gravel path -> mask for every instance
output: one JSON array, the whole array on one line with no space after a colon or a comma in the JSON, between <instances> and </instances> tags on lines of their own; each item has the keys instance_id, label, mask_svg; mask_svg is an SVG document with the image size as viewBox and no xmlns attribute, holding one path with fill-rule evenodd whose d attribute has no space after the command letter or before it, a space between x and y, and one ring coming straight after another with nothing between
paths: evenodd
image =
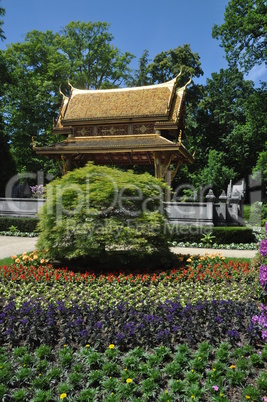
<instances>
[{"instance_id":1,"label":"gravel path","mask_svg":"<svg viewBox=\"0 0 267 402\"><path fill-rule=\"evenodd\" d=\"M29 238L31 237L0 236L0 259L1 259L15 255L22 254L25 250L26 252L33 251L36 247L37 237ZM200 248L178 247L174 247L170 249L177 254L196 254L203 255L207 252L212 254L217 253L221 253L224 257L247 258L253 258L256 254L258 250L221 250Z\"/></svg>"}]
</instances>

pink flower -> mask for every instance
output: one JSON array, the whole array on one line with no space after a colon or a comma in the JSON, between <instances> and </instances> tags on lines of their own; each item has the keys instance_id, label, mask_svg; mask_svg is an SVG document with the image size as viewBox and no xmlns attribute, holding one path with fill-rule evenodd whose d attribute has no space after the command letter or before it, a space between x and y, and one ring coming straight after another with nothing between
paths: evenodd
<instances>
[{"instance_id":1,"label":"pink flower","mask_svg":"<svg viewBox=\"0 0 267 402\"><path fill-rule=\"evenodd\" d=\"M220 390L219 389L219 388L216 384L213 386L211 387L216 391Z\"/></svg>"}]
</instances>

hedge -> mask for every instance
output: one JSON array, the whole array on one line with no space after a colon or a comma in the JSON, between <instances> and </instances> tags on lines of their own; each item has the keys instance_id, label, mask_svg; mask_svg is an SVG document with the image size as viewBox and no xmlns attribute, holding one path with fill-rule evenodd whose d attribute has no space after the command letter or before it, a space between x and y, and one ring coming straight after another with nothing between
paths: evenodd
<instances>
[{"instance_id":1,"label":"hedge","mask_svg":"<svg viewBox=\"0 0 267 402\"><path fill-rule=\"evenodd\" d=\"M19 231L24 232L33 232L36 230L37 224L39 220L38 218L34 218L14 217L10 217L3 216L5 217L0 217L0 231L8 231L11 226L15 226Z\"/></svg>"},{"instance_id":2,"label":"hedge","mask_svg":"<svg viewBox=\"0 0 267 402\"><path fill-rule=\"evenodd\" d=\"M167 225L166 230L166 235L170 237L170 241L183 242L194 242L199 243L206 233L211 233L214 237L213 242L219 244L244 243L253 243L257 241L253 232L252 228L242 227L207 227L203 226L201 227L191 226L171 225Z\"/></svg>"}]
</instances>

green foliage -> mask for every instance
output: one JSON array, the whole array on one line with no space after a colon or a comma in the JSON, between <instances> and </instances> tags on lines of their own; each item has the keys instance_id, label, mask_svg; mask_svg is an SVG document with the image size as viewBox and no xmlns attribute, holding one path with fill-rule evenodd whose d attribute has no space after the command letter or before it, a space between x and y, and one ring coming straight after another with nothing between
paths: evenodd
<instances>
[{"instance_id":1,"label":"green foliage","mask_svg":"<svg viewBox=\"0 0 267 402\"><path fill-rule=\"evenodd\" d=\"M265 142L265 144L261 152L259 153L255 167L253 169L253 175L255 179L260 178L262 181L264 188L263 196L266 201L267 201L267 142ZM267 212L266 215L267 217Z\"/></svg>"},{"instance_id":2,"label":"green foliage","mask_svg":"<svg viewBox=\"0 0 267 402\"><path fill-rule=\"evenodd\" d=\"M39 219L37 218L32 218L12 217L0 217L0 231L9 231L12 226L17 228L20 232L34 232L36 229Z\"/></svg>"},{"instance_id":3,"label":"green foliage","mask_svg":"<svg viewBox=\"0 0 267 402\"><path fill-rule=\"evenodd\" d=\"M216 237L211 234L212 233L207 233L201 238L201 242L205 244L203 245L206 245L207 246L212 244L215 238Z\"/></svg>"},{"instance_id":4,"label":"green foliage","mask_svg":"<svg viewBox=\"0 0 267 402\"><path fill-rule=\"evenodd\" d=\"M179 242L183 242L196 243L204 242L203 239L208 238L210 243L210 236L214 243L220 244L243 243L247 243L256 242L255 237L251 228L245 227L213 227L212 229L208 227L192 227L188 226L168 225L167 230L171 238L171 241Z\"/></svg>"},{"instance_id":5,"label":"green foliage","mask_svg":"<svg viewBox=\"0 0 267 402\"><path fill-rule=\"evenodd\" d=\"M199 171L195 177L194 181L195 187L200 187L208 185L212 186L215 192L221 194L222 189L226 188L227 183L236 176L233 168L229 168L225 163L227 158L225 153L217 151L213 149L209 151L207 165L203 169Z\"/></svg>"},{"instance_id":6,"label":"green foliage","mask_svg":"<svg viewBox=\"0 0 267 402\"><path fill-rule=\"evenodd\" d=\"M112 45L113 36L108 31L109 25L104 22L71 22L63 28L61 33L45 32L34 30L26 34L24 42L11 44L1 55L9 73L9 81L1 82L1 86L3 90L3 112L6 116L4 134L11 143L11 152L16 164L17 170L34 172L41 169L47 173L59 175L60 171L56 163L44 157L37 156L32 147L34 139L38 147L61 139L51 133L53 120L58 112L61 101L61 96L58 89L62 83L62 91L68 92L67 82L69 77L73 84L81 88L101 88L118 86L127 79L130 71L128 66L134 56L128 52L122 53L119 49Z\"/></svg>"},{"instance_id":7,"label":"green foliage","mask_svg":"<svg viewBox=\"0 0 267 402\"><path fill-rule=\"evenodd\" d=\"M3 401L8 397L15 401L25 401L46 402L62 400L93 401L100 399L107 401L119 401L123 400L140 401L147 401L152 399L156 401L197 400L201 401L212 400L225 401L232 400L233 393L238 401L249 400L260 401L266 393L267 386L266 363L256 370L249 367L245 368L252 356L259 355L255 352L264 351L264 347L252 346L239 348L242 353L247 349L247 353L242 357L235 359L236 351L230 344L222 343L219 348L215 348L205 342L193 349L184 344L178 344L172 351L167 348L151 347L143 354L142 362L138 362L130 369L125 369L125 361L134 356L140 355L137 347L126 351L118 350L118 355L114 355L110 361L105 351L100 352L101 367L97 370L93 370L88 364L85 349L76 345L73 351L73 365L62 370L60 375L48 382L49 372L58 370L58 348L52 348L51 366L39 375L35 365L29 377L16 377L17 363L12 349L7 347L1 351L10 363L8 379L3 380L0 385L0 396ZM199 361L201 355L207 364L197 370L191 367L191 356ZM185 357L185 363L175 371L169 370L170 365L177 362L177 355ZM107 364L115 364L120 370L108 375L102 368ZM146 358L150 355L160 355L164 358L158 361L151 367ZM217 356L219 351L228 352L224 363L218 362ZM33 349L30 353L35 360L37 352ZM91 353L95 353L97 349L91 348L85 348ZM241 363L243 368L238 367Z\"/></svg>"},{"instance_id":8,"label":"green foliage","mask_svg":"<svg viewBox=\"0 0 267 402\"><path fill-rule=\"evenodd\" d=\"M2 40L6 39L5 35L4 34L4 30L3 32L2 26L4 22L1 18L0 21L0 40L4 41ZM0 7L0 17L4 16L5 14L5 10L1 5Z\"/></svg>"},{"instance_id":9,"label":"green foliage","mask_svg":"<svg viewBox=\"0 0 267 402\"><path fill-rule=\"evenodd\" d=\"M1 173L0 180L0 197L5 197L5 194L6 186L9 180L16 173L16 169L14 160L10 153L10 149L7 136L3 133L3 127L2 118L0 114L0 169Z\"/></svg>"},{"instance_id":10,"label":"green foliage","mask_svg":"<svg viewBox=\"0 0 267 402\"><path fill-rule=\"evenodd\" d=\"M114 37L109 31L109 24L105 22L88 22L72 21L62 29L62 32L56 38L56 43L63 53L67 63L70 79L77 87L87 89L91 88L98 89L119 86L129 78L130 70L128 66L135 56L127 52L123 53L116 47L112 43Z\"/></svg>"},{"instance_id":11,"label":"green foliage","mask_svg":"<svg viewBox=\"0 0 267 402\"><path fill-rule=\"evenodd\" d=\"M258 64L266 63L267 55L266 49L267 19L267 6L265 1L261 0L230 0L225 10L224 19L224 23L220 26L214 25L212 32L212 36L217 39L221 39L222 47L224 48L228 62L232 65L236 65L238 63L245 71L249 71L254 66Z\"/></svg>"},{"instance_id":12,"label":"green foliage","mask_svg":"<svg viewBox=\"0 0 267 402\"><path fill-rule=\"evenodd\" d=\"M148 174L136 175L131 171L125 172L115 169L88 164L86 167L72 171L63 177L48 184L47 189L47 201L40 216L39 228L40 232L38 247L42 249L49 249L50 258L65 259L85 258L91 256L103 259L105 252L120 249L127 250L136 255L143 255L150 254L156 251L168 251L167 241L164 231L165 217L157 211L162 210L162 203L166 186L161 180L155 178Z\"/></svg>"}]
</instances>

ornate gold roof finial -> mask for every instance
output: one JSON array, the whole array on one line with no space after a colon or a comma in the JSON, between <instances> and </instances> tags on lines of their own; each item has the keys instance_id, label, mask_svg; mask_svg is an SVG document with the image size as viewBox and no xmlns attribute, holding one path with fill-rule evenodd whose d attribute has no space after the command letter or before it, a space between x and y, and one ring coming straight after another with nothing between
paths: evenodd
<instances>
[{"instance_id":1,"label":"ornate gold roof finial","mask_svg":"<svg viewBox=\"0 0 267 402\"><path fill-rule=\"evenodd\" d=\"M70 79L68 77L68 84L71 88L72 91L74 88L70 82Z\"/></svg>"},{"instance_id":2,"label":"ornate gold roof finial","mask_svg":"<svg viewBox=\"0 0 267 402\"><path fill-rule=\"evenodd\" d=\"M180 69L180 71L176 77L176 82L178 79L181 75L183 70L183 65Z\"/></svg>"},{"instance_id":3,"label":"ornate gold roof finial","mask_svg":"<svg viewBox=\"0 0 267 402\"><path fill-rule=\"evenodd\" d=\"M60 84L59 89L60 94L64 97L62 98L65 99L67 98L65 94L62 92L61 88L62 84Z\"/></svg>"},{"instance_id":4,"label":"ornate gold roof finial","mask_svg":"<svg viewBox=\"0 0 267 402\"><path fill-rule=\"evenodd\" d=\"M190 78L188 82L186 83L184 87L186 88L192 81L192 74L190 74Z\"/></svg>"}]
</instances>

